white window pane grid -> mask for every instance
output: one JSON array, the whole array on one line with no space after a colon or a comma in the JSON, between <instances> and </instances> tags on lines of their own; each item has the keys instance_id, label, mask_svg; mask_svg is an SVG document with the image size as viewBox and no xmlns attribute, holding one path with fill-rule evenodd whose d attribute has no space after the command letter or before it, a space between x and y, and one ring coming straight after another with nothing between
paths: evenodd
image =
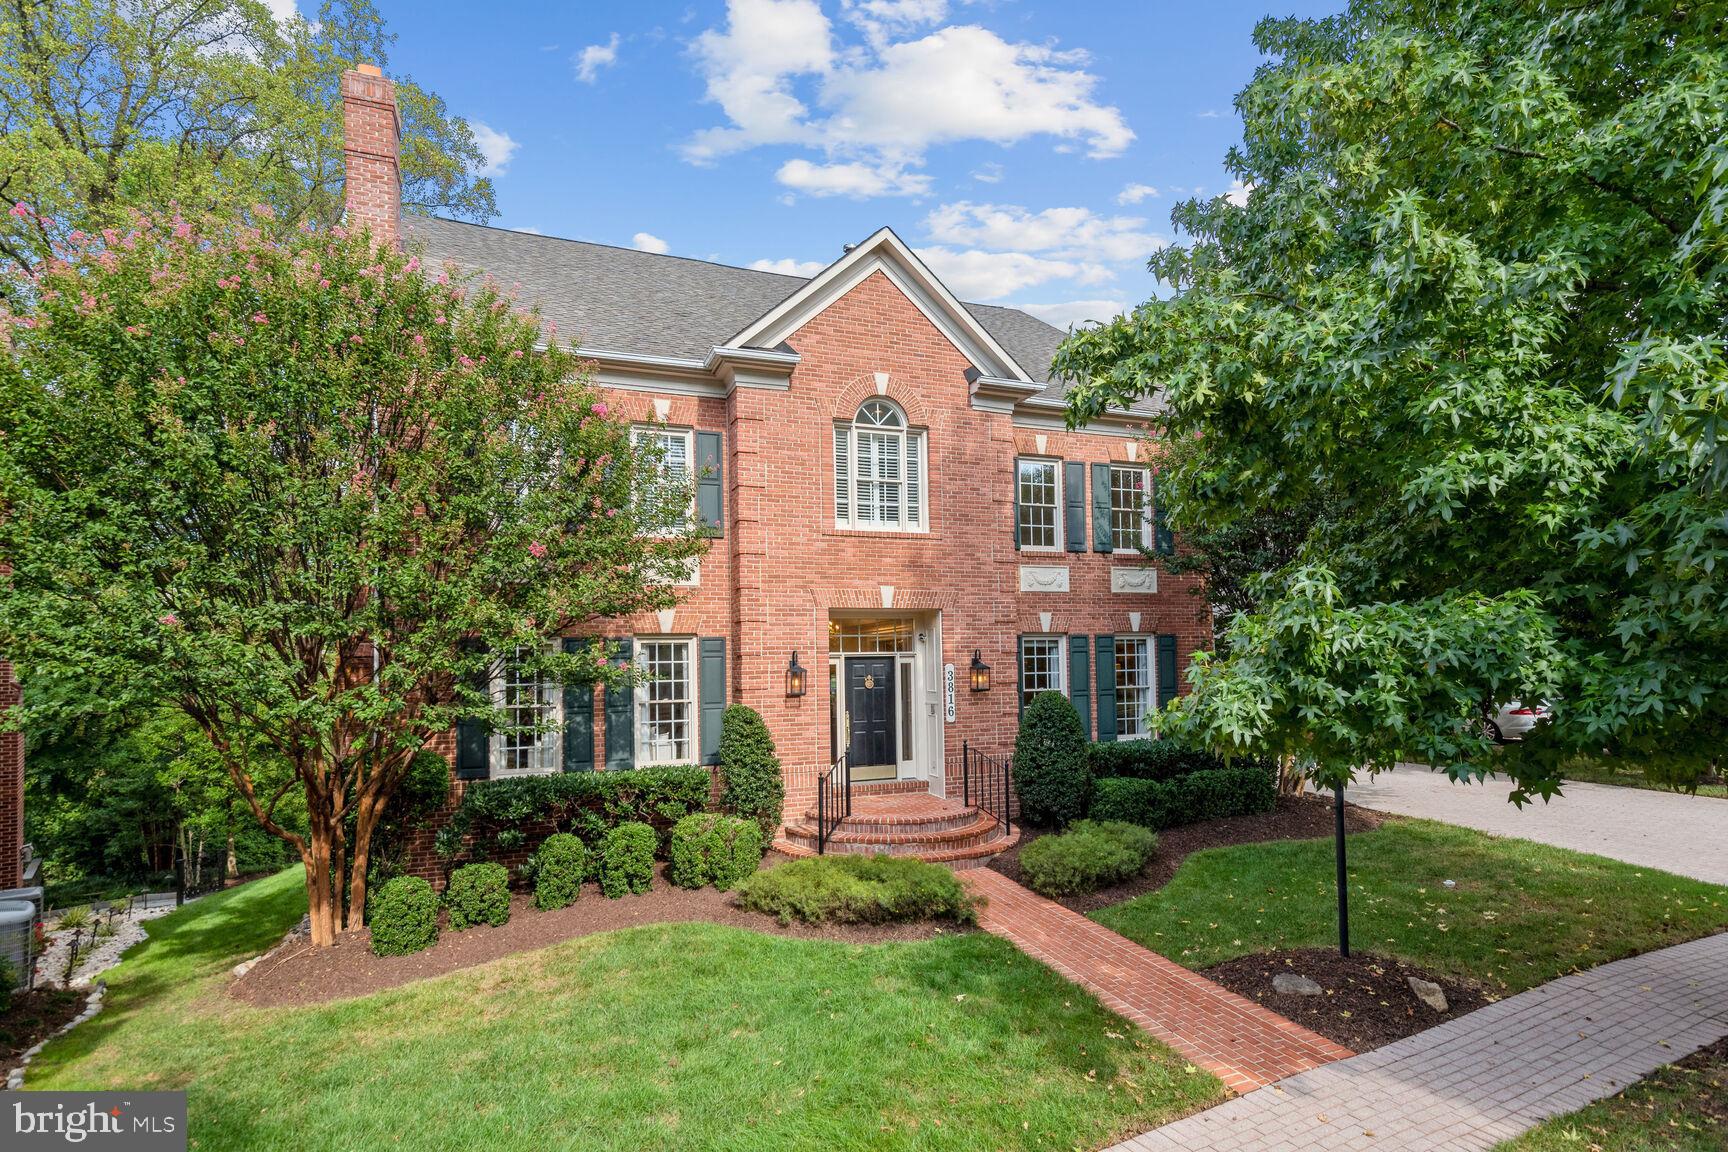
<instances>
[{"instance_id":1,"label":"white window pane grid","mask_svg":"<svg viewBox=\"0 0 1728 1152\"><path fill-rule=\"evenodd\" d=\"M1063 640L1059 637L1026 637L1022 639L1021 656L1021 680L1022 706L1029 706L1035 696L1041 692L1052 691L1060 692L1064 690Z\"/></svg>"},{"instance_id":2,"label":"white window pane grid","mask_svg":"<svg viewBox=\"0 0 1728 1152\"><path fill-rule=\"evenodd\" d=\"M1020 461L1018 468L1019 506L1019 532L1022 547L1055 549L1058 543L1058 499L1056 463L1047 461Z\"/></svg>"},{"instance_id":3,"label":"white window pane grid","mask_svg":"<svg viewBox=\"0 0 1728 1152\"><path fill-rule=\"evenodd\" d=\"M1143 469L1125 468L1111 468L1110 498L1112 539L1114 548L1126 550L1137 549L1149 545L1150 510L1147 471Z\"/></svg>"},{"instance_id":4,"label":"white window pane grid","mask_svg":"<svg viewBox=\"0 0 1728 1152\"><path fill-rule=\"evenodd\" d=\"M501 704L505 714L502 728L494 736L494 770L503 774L548 772L557 770L560 750L558 731L546 726L556 724L558 699L556 686L540 675L524 668L519 661L513 660L505 667L500 686Z\"/></svg>"},{"instance_id":5,"label":"white window pane grid","mask_svg":"<svg viewBox=\"0 0 1728 1152\"><path fill-rule=\"evenodd\" d=\"M908 430L904 416L891 402L872 399L861 407L850 425L837 425L834 430L834 501L836 522L839 526L886 530L920 529L926 518L925 435Z\"/></svg>"},{"instance_id":6,"label":"white window pane grid","mask_svg":"<svg viewBox=\"0 0 1728 1152\"><path fill-rule=\"evenodd\" d=\"M682 763L691 760L691 742L693 699L689 641L644 641L638 645L638 759L647 763Z\"/></svg>"},{"instance_id":7,"label":"white window pane grid","mask_svg":"<svg viewBox=\"0 0 1728 1152\"><path fill-rule=\"evenodd\" d=\"M890 654L909 653L913 651L912 626L909 621L901 620L876 621L872 620L839 620L830 622L830 654Z\"/></svg>"},{"instance_id":8,"label":"white window pane grid","mask_svg":"<svg viewBox=\"0 0 1728 1152\"><path fill-rule=\"evenodd\" d=\"M1115 691L1117 731L1119 737L1139 737L1146 735L1145 718L1150 709L1151 672L1148 639L1118 637L1115 642Z\"/></svg>"}]
</instances>

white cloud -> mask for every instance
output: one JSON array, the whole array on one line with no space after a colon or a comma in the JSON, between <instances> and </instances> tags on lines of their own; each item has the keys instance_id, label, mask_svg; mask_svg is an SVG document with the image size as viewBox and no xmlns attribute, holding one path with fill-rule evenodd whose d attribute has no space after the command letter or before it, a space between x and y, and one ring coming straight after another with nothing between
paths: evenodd
<instances>
[{"instance_id":1,"label":"white cloud","mask_svg":"<svg viewBox=\"0 0 1728 1152\"><path fill-rule=\"evenodd\" d=\"M620 38L619 33L613 32L606 44L592 44L581 49L573 59L577 79L585 83L594 84L601 70L616 63Z\"/></svg>"},{"instance_id":2,"label":"white cloud","mask_svg":"<svg viewBox=\"0 0 1728 1152\"><path fill-rule=\"evenodd\" d=\"M670 246L668 242L648 232L641 231L634 234L632 238L632 247L637 250L657 254L665 254L669 252Z\"/></svg>"},{"instance_id":3,"label":"white cloud","mask_svg":"<svg viewBox=\"0 0 1728 1152\"><path fill-rule=\"evenodd\" d=\"M908 194L904 170L918 165L930 147L970 139L1008 145L1040 134L1083 146L1095 157L1118 155L1134 137L1119 109L1096 100L1097 78L1085 70L1086 55L1039 44L1012 43L977 25L942 27L914 39L893 39L943 19L948 5L930 0L850 0L842 9L851 21L865 25L866 44L845 44L816 0L729 0L726 27L709 29L696 39L692 51L705 82L707 98L723 110L726 123L697 132L683 147L684 158L699 164L764 145L789 145L822 151L825 169L852 163L901 177L882 180L881 191L848 194Z\"/></svg>"},{"instance_id":4,"label":"white cloud","mask_svg":"<svg viewBox=\"0 0 1728 1152\"><path fill-rule=\"evenodd\" d=\"M993 184L1001 182L1005 174L1004 166L996 162L986 162L977 169L970 173L972 179L979 182Z\"/></svg>"},{"instance_id":5,"label":"white cloud","mask_svg":"<svg viewBox=\"0 0 1728 1152\"><path fill-rule=\"evenodd\" d=\"M940 243L997 250L1047 253L1058 258L1081 261L1119 261L1144 260L1166 244L1164 238L1144 230L1146 219L1133 216L1102 216L1080 206L1052 208L1034 213L1021 206L959 202L941 205L927 215L925 225L932 239Z\"/></svg>"},{"instance_id":6,"label":"white cloud","mask_svg":"<svg viewBox=\"0 0 1728 1152\"><path fill-rule=\"evenodd\" d=\"M1127 302L1116 300L1074 300L1065 302L1042 304L1019 304L1019 309L1064 330L1080 325L1106 322L1127 310Z\"/></svg>"},{"instance_id":7,"label":"white cloud","mask_svg":"<svg viewBox=\"0 0 1728 1152\"><path fill-rule=\"evenodd\" d=\"M484 161L480 176L502 175L520 146L518 142L505 133L496 131L482 121L474 120L470 125Z\"/></svg>"},{"instance_id":8,"label":"white cloud","mask_svg":"<svg viewBox=\"0 0 1728 1152\"><path fill-rule=\"evenodd\" d=\"M942 246L916 248L918 255L926 262L949 289L962 299L988 301L1002 298L1024 289L1057 280L1073 279L1085 283L1098 283L1112 278L1109 270L1097 265L1038 257L1024 252L987 252L974 249L958 250Z\"/></svg>"},{"instance_id":9,"label":"white cloud","mask_svg":"<svg viewBox=\"0 0 1728 1152\"><path fill-rule=\"evenodd\" d=\"M1214 109L1207 109L1196 114L1197 118L1202 118L1206 119L1215 118L1219 118L1221 113Z\"/></svg>"},{"instance_id":10,"label":"white cloud","mask_svg":"<svg viewBox=\"0 0 1728 1152\"><path fill-rule=\"evenodd\" d=\"M799 261L789 257L775 260L761 259L752 262L749 267L754 270L807 278L812 277L828 266L819 261Z\"/></svg>"},{"instance_id":11,"label":"white cloud","mask_svg":"<svg viewBox=\"0 0 1728 1152\"><path fill-rule=\"evenodd\" d=\"M264 0L265 6L275 20L279 23L285 22L299 15L296 0Z\"/></svg>"},{"instance_id":12,"label":"white cloud","mask_svg":"<svg viewBox=\"0 0 1728 1152\"><path fill-rule=\"evenodd\" d=\"M1244 184L1240 179L1234 179L1229 190L1221 195L1231 203L1239 207L1246 207L1249 197L1255 186L1251 183Z\"/></svg>"},{"instance_id":13,"label":"white cloud","mask_svg":"<svg viewBox=\"0 0 1728 1152\"><path fill-rule=\"evenodd\" d=\"M1159 196L1159 191L1156 187L1141 183L1130 183L1124 187L1116 197L1116 203L1120 205L1136 204L1148 198L1155 198Z\"/></svg>"},{"instance_id":14,"label":"white cloud","mask_svg":"<svg viewBox=\"0 0 1728 1152\"><path fill-rule=\"evenodd\" d=\"M892 163L877 166L860 162L815 164L801 158L787 161L776 173L777 180L787 187L818 197L841 195L856 198L892 195L915 196L926 194L930 189L930 176L906 172Z\"/></svg>"}]
</instances>

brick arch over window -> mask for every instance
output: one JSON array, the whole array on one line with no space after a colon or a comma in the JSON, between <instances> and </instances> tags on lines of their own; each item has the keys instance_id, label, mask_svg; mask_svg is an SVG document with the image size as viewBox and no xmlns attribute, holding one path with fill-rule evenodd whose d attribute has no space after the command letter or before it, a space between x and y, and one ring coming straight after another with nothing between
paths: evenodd
<instances>
[{"instance_id":1,"label":"brick arch over window","mask_svg":"<svg viewBox=\"0 0 1728 1152\"><path fill-rule=\"evenodd\" d=\"M862 405L868 400L880 397L892 401L905 413L909 425L917 427L929 427L929 420L923 401L915 390L890 376L886 391L878 394L875 373L864 373L845 384L839 391L832 413L832 419L837 422L851 422Z\"/></svg>"}]
</instances>

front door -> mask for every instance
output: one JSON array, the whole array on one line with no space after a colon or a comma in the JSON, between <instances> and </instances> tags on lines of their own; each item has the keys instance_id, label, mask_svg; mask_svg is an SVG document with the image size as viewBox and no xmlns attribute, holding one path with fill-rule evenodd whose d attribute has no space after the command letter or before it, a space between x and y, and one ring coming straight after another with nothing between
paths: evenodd
<instances>
[{"instance_id":1,"label":"front door","mask_svg":"<svg viewBox=\"0 0 1728 1152\"><path fill-rule=\"evenodd\" d=\"M854 779L893 779L897 772L896 703L895 684L896 660L892 657L850 657L845 660L846 703L851 725L848 753L848 767Z\"/></svg>"}]
</instances>

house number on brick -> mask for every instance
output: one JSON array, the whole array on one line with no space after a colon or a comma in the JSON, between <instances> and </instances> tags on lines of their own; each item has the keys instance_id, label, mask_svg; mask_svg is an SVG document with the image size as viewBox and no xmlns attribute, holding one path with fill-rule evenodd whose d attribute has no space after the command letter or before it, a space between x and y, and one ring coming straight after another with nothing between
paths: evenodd
<instances>
[{"instance_id":1,"label":"house number on brick","mask_svg":"<svg viewBox=\"0 0 1728 1152\"><path fill-rule=\"evenodd\" d=\"M953 724L956 720L956 681L955 666L951 663L946 663L943 668L943 676L946 723Z\"/></svg>"}]
</instances>

